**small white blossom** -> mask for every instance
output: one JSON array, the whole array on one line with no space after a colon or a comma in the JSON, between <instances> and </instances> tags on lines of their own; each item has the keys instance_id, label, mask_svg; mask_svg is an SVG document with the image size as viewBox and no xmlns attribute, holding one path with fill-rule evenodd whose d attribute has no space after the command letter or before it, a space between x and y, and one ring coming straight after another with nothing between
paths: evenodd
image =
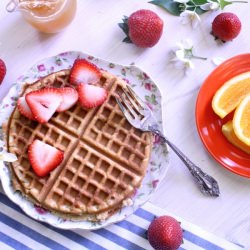
<instances>
[{"instance_id":1,"label":"small white blossom","mask_svg":"<svg viewBox=\"0 0 250 250\"><path fill-rule=\"evenodd\" d=\"M210 1L212 0L207 0L207 3L204 4L200 6L201 9L207 11L214 11L220 9L220 6L218 2Z\"/></svg>"},{"instance_id":2,"label":"small white blossom","mask_svg":"<svg viewBox=\"0 0 250 250\"><path fill-rule=\"evenodd\" d=\"M188 24L190 23L192 27L192 28L196 28L199 22L200 22L200 18L198 14L194 11L187 10L183 11L180 15L182 25L183 24Z\"/></svg>"},{"instance_id":3,"label":"small white blossom","mask_svg":"<svg viewBox=\"0 0 250 250\"><path fill-rule=\"evenodd\" d=\"M186 55L186 53L184 47L182 47L182 43L181 42L177 44L178 49L174 51L172 51L172 57L170 61L171 61L176 69L184 71L185 74L187 74L190 70L194 68L194 64L191 61L191 60L185 57Z\"/></svg>"},{"instance_id":4,"label":"small white blossom","mask_svg":"<svg viewBox=\"0 0 250 250\"><path fill-rule=\"evenodd\" d=\"M190 49L190 47L191 41L186 39L187 40L181 40L181 41L176 43L176 47L173 49L171 53L172 53L172 57L171 61L179 60L177 61L185 59L186 55L186 49ZM192 45L191 46L192 48Z\"/></svg>"},{"instance_id":5,"label":"small white blossom","mask_svg":"<svg viewBox=\"0 0 250 250\"><path fill-rule=\"evenodd\" d=\"M194 68L194 65L191 59L197 59L206 60L206 58L201 57L193 55L193 51L192 53L193 48L193 44L191 40L189 39L185 39L178 42L176 44L176 48L171 51L172 56L170 61L174 64L175 68L182 70L183 70L186 75L190 70Z\"/></svg>"},{"instance_id":6,"label":"small white blossom","mask_svg":"<svg viewBox=\"0 0 250 250\"><path fill-rule=\"evenodd\" d=\"M13 162L17 160L17 159L16 155L12 154L13 153L8 153L4 148L4 142L2 141L0 141L0 162Z\"/></svg>"}]
</instances>

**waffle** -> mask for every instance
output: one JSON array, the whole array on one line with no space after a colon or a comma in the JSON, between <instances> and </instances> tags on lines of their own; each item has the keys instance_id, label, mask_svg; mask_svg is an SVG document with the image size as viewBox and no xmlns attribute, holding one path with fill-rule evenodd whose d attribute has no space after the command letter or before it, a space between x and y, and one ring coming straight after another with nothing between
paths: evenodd
<instances>
[{"instance_id":1,"label":"waffle","mask_svg":"<svg viewBox=\"0 0 250 250\"><path fill-rule=\"evenodd\" d=\"M136 188L140 187L142 180L145 175L150 156L152 145L151 133L144 133L132 127L127 121L120 110L114 98L126 83L108 72L102 71L102 76L97 85L101 86L108 90L109 94L107 101L99 107L88 110L77 104L67 111L60 113L55 113L48 123L42 124L29 120L20 114L16 107L5 126L6 140L9 152L16 154L19 160L10 164L12 175L13 187L34 203L55 213L62 217L95 221L106 219L123 206L134 193ZM29 162L27 152L28 145L36 138L64 151L64 161L47 176L42 178L37 176L33 171ZM22 94L23 95L31 91L45 87L60 87L69 85L68 78L70 70L63 70L47 76L30 85L26 85Z\"/></svg>"}]
</instances>

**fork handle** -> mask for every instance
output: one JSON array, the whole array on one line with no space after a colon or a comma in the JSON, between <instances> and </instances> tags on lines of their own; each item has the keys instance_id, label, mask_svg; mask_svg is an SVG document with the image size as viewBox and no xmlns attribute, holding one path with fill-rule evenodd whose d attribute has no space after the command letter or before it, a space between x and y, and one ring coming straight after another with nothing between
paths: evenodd
<instances>
[{"instance_id":1,"label":"fork handle","mask_svg":"<svg viewBox=\"0 0 250 250\"><path fill-rule=\"evenodd\" d=\"M175 152L187 167L189 171L195 180L200 189L203 193L208 195L217 197L220 193L218 184L216 180L212 177L204 172L197 166L185 155L181 152L179 148L178 148L164 136L160 130L156 129L152 129L152 132L160 137L163 141L169 145L171 149Z\"/></svg>"}]
</instances>

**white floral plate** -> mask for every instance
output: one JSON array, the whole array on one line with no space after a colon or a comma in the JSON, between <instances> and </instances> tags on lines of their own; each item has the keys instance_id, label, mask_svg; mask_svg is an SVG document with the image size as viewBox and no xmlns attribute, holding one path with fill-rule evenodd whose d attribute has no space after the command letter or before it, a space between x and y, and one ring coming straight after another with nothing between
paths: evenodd
<instances>
[{"instance_id":1,"label":"white floral plate","mask_svg":"<svg viewBox=\"0 0 250 250\"><path fill-rule=\"evenodd\" d=\"M95 64L100 68L108 71L122 78L133 87L140 97L141 96L153 111L161 127L162 123L161 94L158 88L149 76L137 67L132 65L130 66L124 66L108 62L98 58L79 52L72 51L67 52L41 60L37 63L21 76L17 80L13 85L8 94L0 104L0 134L2 137L2 124L10 115L15 106L19 91L23 83L31 83L42 77L54 72L71 67L76 57L85 58ZM133 198L133 205L123 208L107 220L102 222L95 223L83 221L75 221L63 219L41 208L36 206L27 200L18 192L14 192L11 184L10 173L7 166L0 161L0 177L4 191L9 198L15 203L20 206L25 213L36 220L48 223L53 226L64 229L75 229L77 228L89 230L99 229L113 223L123 220L146 202L150 197L165 174L168 168L169 159L167 146L160 142L159 138L155 137L154 143L149 166L141 187L137 191Z\"/></svg>"}]
</instances>

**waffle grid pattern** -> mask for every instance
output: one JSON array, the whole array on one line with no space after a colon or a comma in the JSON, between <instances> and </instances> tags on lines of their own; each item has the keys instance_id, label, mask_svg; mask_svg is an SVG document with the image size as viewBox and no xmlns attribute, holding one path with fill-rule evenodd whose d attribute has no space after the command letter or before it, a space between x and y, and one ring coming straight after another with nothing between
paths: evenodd
<instances>
[{"instance_id":1,"label":"waffle grid pattern","mask_svg":"<svg viewBox=\"0 0 250 250\"><path fill-rule=\"evenodd\" d=\"M13 168L18 180L24 188L26 194L31 195L32 199L39 202L42 206L61 213L76 215L81 215L85 213L96 214L120 207L123 201L134 193L135 188L139 187L146 171L151 148L151 136L147 133L143 133L131 127L124 117L115 101L114 97L121 89L124 83L104 71L103 76L99 84L109 90L109 99L97 109L86 110L77 105L65 112L55 114L48 124L38 124L23 117L16 111L14 116L11 120L10 134L12 134L11 145L17 145L17 147L13 146L11 151L19 157L19 161L13 164ZM64 151L66 160L46 178L37 178L30 167L27 154L27 145L37 138ZM58 87L67 85L67 78L59 76L59 80L45 78L31 87L33 89L53 83Z\"/></svg>"}]
</instances>

